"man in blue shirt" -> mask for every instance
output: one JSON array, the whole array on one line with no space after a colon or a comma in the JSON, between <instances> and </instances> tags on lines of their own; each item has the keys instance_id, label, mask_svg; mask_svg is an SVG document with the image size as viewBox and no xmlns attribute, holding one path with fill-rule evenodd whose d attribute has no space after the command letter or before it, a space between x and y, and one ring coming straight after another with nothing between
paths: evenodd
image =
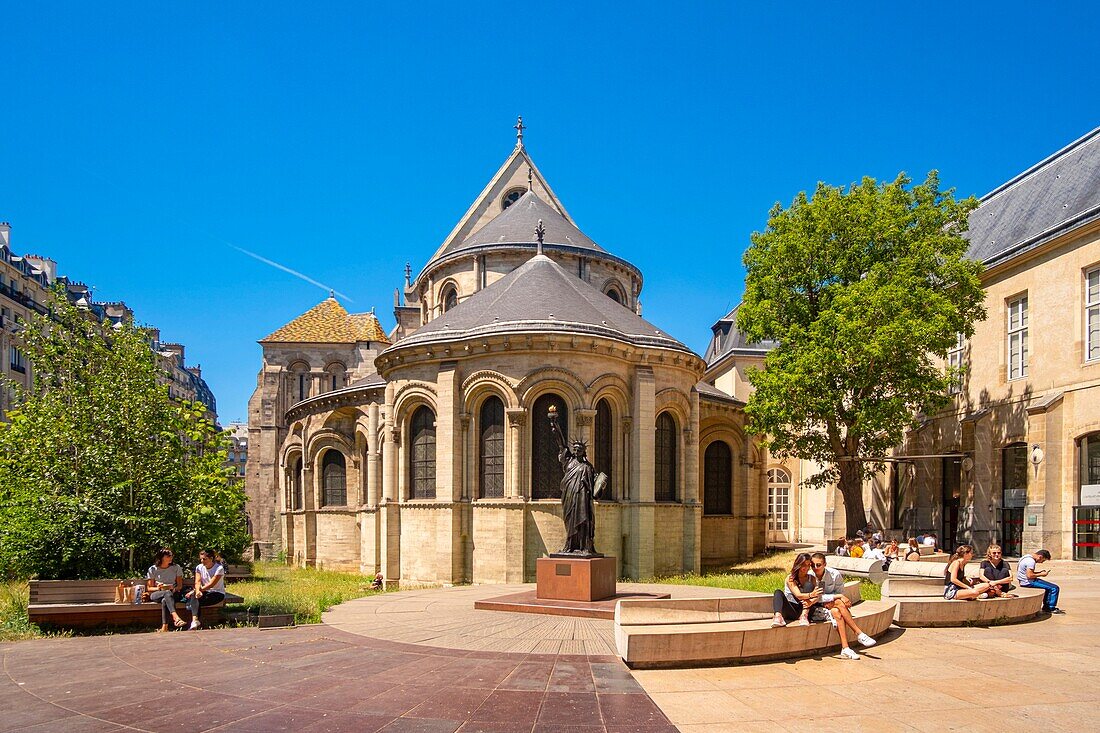
<instances>
[{"instance_id":1,"label":"man in blue shirt","mask_svg":"<svg viewBox=\"0 0 1100 733\"><path fill-rule=\"evenodd\" d=\"M1017 584L1022 587L1042 588L1045 592L1043 607L1044 611L1054 614L1061 614L1065 613L1057 605L1060 590L1059 586L1044 579L1050 570L1037 570L1037 565L1051 559L1049 551L1042 549L1035 552L1022 556L1017 567Z\"/></svg>"}]
</instances>

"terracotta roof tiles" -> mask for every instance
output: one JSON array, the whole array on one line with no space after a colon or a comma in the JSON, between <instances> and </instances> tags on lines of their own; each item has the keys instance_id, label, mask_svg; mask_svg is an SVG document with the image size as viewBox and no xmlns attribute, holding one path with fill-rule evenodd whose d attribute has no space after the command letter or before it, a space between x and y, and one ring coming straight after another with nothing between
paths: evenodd
<instances>
[{"instance_id":1,"label":"terracotta roof tiles","mask_svg":"<svg viewBox=\"0 0 1100 733\"><path fill-rule=\"evenodd\" d=\"M260 341L260 343L354 343L368 341L390 343L373 313L350 314L331 296Z\"/></svg>"}]
</instances>

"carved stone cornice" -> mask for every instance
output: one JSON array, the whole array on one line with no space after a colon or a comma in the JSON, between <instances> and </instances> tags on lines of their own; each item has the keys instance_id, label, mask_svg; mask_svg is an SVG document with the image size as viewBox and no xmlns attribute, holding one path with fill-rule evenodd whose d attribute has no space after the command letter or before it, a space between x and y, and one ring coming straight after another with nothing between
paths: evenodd
<instances>
[{"instance_id":1,"label":"carved stone cornice","mask_svg":"<svg viewBox=\"0 0 1100 733\"><path fill-rule=\"evenodd\" d=\"M518 428L526 424L527 416L527 410L524 408L508 408L505 411L509 425L514 428Z\"/></svg>"}]
</instances>

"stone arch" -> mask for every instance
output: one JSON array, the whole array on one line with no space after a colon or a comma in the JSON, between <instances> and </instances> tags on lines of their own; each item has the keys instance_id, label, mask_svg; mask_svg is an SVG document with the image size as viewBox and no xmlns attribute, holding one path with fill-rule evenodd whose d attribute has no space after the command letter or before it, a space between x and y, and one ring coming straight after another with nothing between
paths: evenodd
<instances>
[{"instance_id":1,"label":"stone arch","mask_svg":"<svg viewBox=\"0 0 1100 733\"><path fill-rule=\"evenodd\" d=\"M552 391L558 393L569 404L571 411L585 408L588 391L581 379L572 371L559 367L543 367L530 373L521 380L516 389L524 407L530 410L540 395Z\"/></svg>"},{"instance_id":2,"label":"stone arch","mask_svg":"<svg viewBox=\"0 0 1100 733\"><path fill-rule=\"evenodd\" d=\"M657 392L654 399L654 414L658 415L666 411L671 412L676 419L680 430L691 429L691 399L682 391L673 387L669 387Z\"/></svg>"},{"instance_id":3,"label":"stone arch","mask_svg":"<svg viewBox=\"0 0 1100 733\"><path fill-rule=\"evenodd\" d=\"M460 301L460 288L454 277L449 277L441 282L436 293L436 301L440 314L445 313L457 305Z\"/></svg>"},{"instance_id":4,"label":"stone arch","mask_svg":"<svg viewBox=\"0 0 1100 733\"><path fill-rule=\"evenodd\" d=\"M593 380L587 387L587 392L590 397L591 407L594 407L601 398L606 398L613 402L612 406L621 417L630 413L631 397L631 390L629 384L619 375L612 373L605 373Z\"/></svg>"},{"instance_id":5,"label":"stone arch","mask_svg":"<svg viewBox=\"0 0 1100 733\"><path fill-rule=\"evenodd\" d=\"M334 448L341 450L345 456L355 462L354 446L350 439L339 431L328 428L322 428L310 436L304 451L310 464L315 464L317 459L324 450Z\"/></svg>"},{"instance_id":6,"label":"stone arch","mask_svg":"<svg viewBox=\"0 0 1100 733\"><path fill-rule=\"evenodd\" d=\"M604 285L602 291L606 296L627 307L627 290L617 279L612 277L607 280Z\"/></svg>"},{"instance_id":7,"label":"stone arch","mask_svg":"<svg viewBox=\"0 0 1100 733\"><path fill-rule=\"evenodd\" d=\"M434 385L426 382L416 381L410 381L398 388L394 396L393 405L394 420L398 425L405 419L406 413L420 404L426 404L438 415L436 399L437 395Z\"/></svg>"},{"instance_id":8,"label":"stone arch","mask_svg":"<svg viewBox=\"0 0 1100 733\"><path fill-rule=\"evenodd\" d=\"M516 409L520 406L519 398L512 383L500 373L488 370L482 370L472 374L463 381L462 387L465 409L470 415L488 395L492 394L501 398L506 408Z\"/></svg>"}]
</instances>

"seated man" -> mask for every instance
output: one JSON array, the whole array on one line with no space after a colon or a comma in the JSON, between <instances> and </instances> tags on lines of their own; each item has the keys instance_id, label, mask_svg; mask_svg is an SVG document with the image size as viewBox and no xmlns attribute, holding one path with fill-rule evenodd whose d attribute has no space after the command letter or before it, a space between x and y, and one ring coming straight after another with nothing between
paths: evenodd
<instances>
[{"instance_id":1,"label":"seated man","mask_svg":"<svg viewBox=\"0 0 1100 733\"><path fill-rule=\"evenodd\" d=\"M991 584L990 595L995 596L1004 596L1015 587L1011 583L1011 570L1009 565L1003 558L1003 551L1001 546L994 544L988 547L985 559L980 564L979 576L980 580Z\"/></svg>"},{"instance_id":2,"label":"seated man","mask_svg":"<svg viewBox=\"0 0 1100 733\"><path fill-rule=\"evenodd\" d=\"M848 641L848 630L854 633L859 644L866 648L877 644L876 640L863 632L855 622L850 611L851 601L843 594L844 578L840 571L827 566L825 554L818 552L811 555L812 569L818 580L818 586L821 590L820 604L830 615L829 621L837 628L842 647L841 656L847 659L858 659L859 655L850 648Z\"/></svg>"},{"instance_id":3,"label":"seated man","mask_svg":"<svg viewBox=\"0 0 1100 733\"><path fill-rule=\"evenodd\" d=\"M1052 559L1048 550L1041 549L1032 553L1024 555L1018 563L1016 580L1019 587L1027 587L1040 588L1045 591L1043 607L1044 611L1054 614L1061 614L1065 613L1057 605L1060 590L1058 585L1049 582L1043 579L1049 574L1049 570L1036 570L1037 565Z\"/></svg>"},{"instance_id":4,"label":"seated man","mask_svg":"<svg viewBox=\"0 0 1100 733\"><path fill-rule=\"evenodd\" d=\"M863 559L879 560L885 562L886 558L885 554L881 548L880 542L875 540L871 540L869 549L864 552Z\"/></svg>"}]
</instances>

